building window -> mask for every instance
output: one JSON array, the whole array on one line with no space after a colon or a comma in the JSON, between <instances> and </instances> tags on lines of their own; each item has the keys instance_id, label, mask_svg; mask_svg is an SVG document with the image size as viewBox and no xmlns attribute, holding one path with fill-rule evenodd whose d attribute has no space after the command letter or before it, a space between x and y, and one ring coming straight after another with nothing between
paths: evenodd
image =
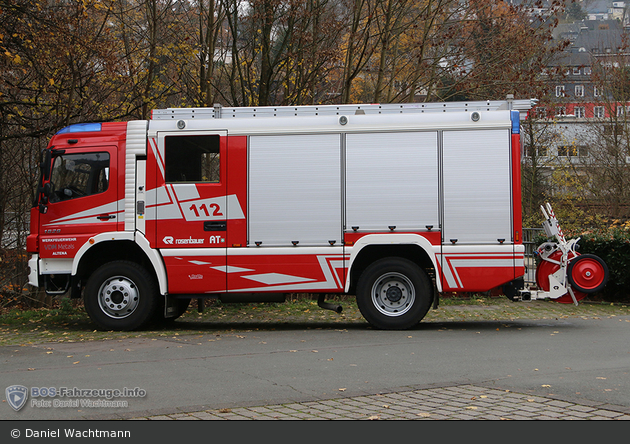
<instances>
[{"instance_id":1,"label":"building window","mask_svg":"<svg viewBox=\"0 0 630 444\"><path fill-rule=\"evenodd\" d=\"M625 117L630 116L630 106L626 106L618 105L617 108L617 117Z\"/></svg>"},{"instance_id":2,"label":"building window","mask_svg":"<svg viewBox=\"0 0 630 444\"><path fill-rule=\"evenodd\" d=\"M556 116L565 116L566 114L566 108L564 107L556 107Z\"/></svg>"},{"instance_id":3,"label":"building window","mask_svg":"<svg viewBox=\"0 0 630 444\"><path fill-rule=\"evenodd\" d=\"M574 114L576 118L584 118L585 116L585 107L580 106L576 106L574 109Z\"/></svg>"},{"instance_id":4,"label":"building window","mask_svg":"<svg viewBox=\"0 0 630 444\"><path fill-rule=\"evenodd\" d=\"M584 86L582 85L576 85L575 88L575 96L578 97L583 97L584 95Z\"/></svg>"},{"instance_id":5,"label":"building window","mask_svg":"<svg viewBox=\"0 0 630 444\"><path fill-rule=\"evenodd\" d=\"M604 118L605 114L605 108L602 106L595 106L594 109L594 117L599 118Z\"/></svg>"},{"instance_id":6,"label":"building window","mask_svg":"<svg viewBox=\"0 0 630 444\"><path fill-rule=\"evenodd\" d=\"M547 147L545 146L537 146L533 151L534 154L536 154L536 157L546 157L547 155ZM528 157L532 157L532 151L531 147L527 146L525 150L525 156Z\"/></svg>"},{"instance_id":7,"label":"building window","mask_svg":"<svg viewBox=\"0 0 630 444\"><path fill-rule=\"evenodd\" d=\"M593 92L594 97L599 97L601 96L601 92L597 86L594 86L594 94Z\"/></svg>"},{"instance_id":8,"label":"building window","mask_svg":"<svg viewBox=\"0 0 630 444\"><path fill-rule=\"evenodd\" d=\"M556 97L564 97L565 94L564 93L565 89L563 85L560 85L556 86Z\"/></svg>"},{"instance_id":9,"label":"building window","mask_svg":"<svg viewBox=\"0 0 630 444\"><path fill-rule=\"evenodd\" d=\"M588 154L588 146L581 146L572 145L568 146L558 146L558 157L586 157Z\"/></svg>"},{"instance_id":10,"label":"building window","mask_svg":"<svg viewBox=\"0 0 630 444\"><path fill-rule=\"evenodd\" d=\"M573 70L573 75L577 75L576 76L580 75L580 68L578 67L574 67Z\"/></svg>"},{"instance_id":11,"label":"building window","mask_svg":"<svg viewBox=\"0 0 630 444\"><path fill-rule=\"evenodd\" d=\"M591 68L589 67L584 67L584 75L591 75Z\"/></svg>"},{"instance_id":12,"label":"building window","mask_svg":"<svg viewBox=\"0 0 630 444\"><path fill-rule=\"evenodd\" d=\"M610 124L604 125L604 135L609 136L613 136L616 138L622 136L624 133L624 127L623 123L613 123L615 124Z\"/></svg>"}]
</instances>

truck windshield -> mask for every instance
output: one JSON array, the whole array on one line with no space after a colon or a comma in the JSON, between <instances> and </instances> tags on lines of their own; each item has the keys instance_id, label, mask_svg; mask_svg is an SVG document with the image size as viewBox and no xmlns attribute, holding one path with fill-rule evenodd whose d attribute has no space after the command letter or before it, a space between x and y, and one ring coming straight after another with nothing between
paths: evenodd
<instances>
[{"instance_id":1,"label":"truck windshield","mask_svg":"<svg viewBox=\"0 0 630 444\"><path fill-rule=\"evenodd\" d=\"M63 154L56 157L53 166L50 180L52 188L50 199L50 203L101 193L107 190L109 181L109 154L105 152L97 152L95 153Z\"/></svg>"}]
</instances>

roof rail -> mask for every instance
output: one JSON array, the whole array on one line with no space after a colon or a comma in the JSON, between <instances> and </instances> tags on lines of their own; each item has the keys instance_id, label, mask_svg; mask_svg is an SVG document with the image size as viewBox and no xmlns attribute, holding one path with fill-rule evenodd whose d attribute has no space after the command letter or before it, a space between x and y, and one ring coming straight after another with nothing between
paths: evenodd
<instances>
[{"instance_id":1,"label":"roof rail","mask_svg":"<svg viewBox=\"0 0 630 444\"><path fill-rule=\"evenodd\" d=\"M508 96L508 100L495 101L443 102L420 103L365 104L325 105L277 106L253 107L227 107L217 104L213 107L155 109L152 113L152 120L179 119L209 119L232 118L276 117L341 115L358 114L382 114L425 113L467 111L517 110L521 112L525 112L537 104L535 99L514 100Z\"/></svg>"}]
</instances>

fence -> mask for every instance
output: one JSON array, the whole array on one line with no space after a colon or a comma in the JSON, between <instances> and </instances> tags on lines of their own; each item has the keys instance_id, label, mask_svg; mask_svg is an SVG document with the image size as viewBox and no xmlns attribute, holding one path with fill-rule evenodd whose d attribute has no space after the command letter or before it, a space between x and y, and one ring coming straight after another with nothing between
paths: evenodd
<instances>
[{"instance_id":1,"label":"fence","mask_svg":"<svg viewBox=\"0 0 630 444\"><path fill-rule=\"evenodd\" d=\"M20 250L25 248L26 244L26 238L29 232L29 215L25 218L19 213L6 211L2 216L4 218L4 222L2 225L2 233L0 233L0 248L7 249L16 249Z\"/></svg>"},{"instance_id":2,"label":"fence","mask_svg":"<svg viewBox=\"0 0 630 444\"><path fill-rule=\"evenodd\" d=\"M535 276L536 266L536 260L534 254L538 245L535 241L538 234L544 233L543 228L523 228L523 243L525 247L525 265L526 269L524 279L526 284L535 284L536 282Z\"/></svg>"}]
</instances>

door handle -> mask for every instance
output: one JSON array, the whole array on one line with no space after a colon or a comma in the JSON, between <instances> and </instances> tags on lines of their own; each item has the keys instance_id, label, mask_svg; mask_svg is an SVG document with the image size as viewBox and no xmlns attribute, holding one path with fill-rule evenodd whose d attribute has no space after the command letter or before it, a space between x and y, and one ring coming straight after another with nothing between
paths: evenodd
<instances>
[{"instance_id":1,"label":"door handle","mask_svg":"<svg viewBox=\"0 0 630 444\"><path fill-rule=\"evenodd\" d=\"M108 220L113 219L117 216L114 215L104 214L102 214L95 217L98 219L104 221Z\"/></svg>"},{"instance_id":2,"label":"door handle","mask_svg":"<svg viewBox=\"0 0 630 444\"><path fill-rule=\"evenodd\" d=\"M204 221L203 225L204 229L204 231L226 231L227 227L227 221Z\"/></svg>"}]
</instances>

